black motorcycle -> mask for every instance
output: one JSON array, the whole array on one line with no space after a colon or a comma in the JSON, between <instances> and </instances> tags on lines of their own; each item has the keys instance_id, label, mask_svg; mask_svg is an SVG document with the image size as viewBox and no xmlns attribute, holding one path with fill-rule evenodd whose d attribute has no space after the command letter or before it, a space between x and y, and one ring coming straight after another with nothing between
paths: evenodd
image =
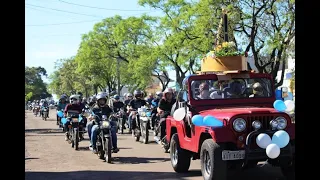
<instances>
[{"instance_id":1,"label":"black motorcycle","mask_svg":"<svg viewBox=\"0 0 320 180\"><path fill-rule=\"evenodd\" d=\"M102 119L100 122L99 127L99 131L100 131L97 137L96 147L97 147L98 154L97 154L100 159L104 159L107 163L111 163L112 153L112 139L111 128L115 128L116 124L115 125L116 121L113 119L115 118L114 115L111 115L109 119L108 119L106 115L102 115ZM99 119L99 116L95 115L96 116L94 117Z\"/></svg>"},{"instance_id":2,"label":"black motorcycle","mask_svg":"<svg viewBox=\"0 0 320 180\"><path fill-rule=\"evenodd\" d=\"M48 117L49 109L48 107L44 107L42 111L42 119L46 121Z\"/></svg>"},{"instance_id":3,"label":"black motorcycle","mask_svg":"<svg viewBox=\"0 0 320 180\"><path fill-rule=\"evenodd\" d=\"M75 148L73 149L78 150L79 148L79 142L81 141L80 137L80 133L85 133L84 128L81 128L80 124L82 123L82 119L80 115L77 113L71 112L73 113L70 112L69 111L67 116L70 121L68 137L69 141L67 142L71 143L72 148Z\"/></svg>"},{"instance_id":4,"label":"black motorcycle","mask_svg":"<svg viewBox=\"0 0 320 180\"><path fill-rule=\"evenodd\" d=\"M38 115L40 110L40 106L36 106L33 108L33 112L35 116L36 118L37 116Z\"/></svg>"}]
</instances>

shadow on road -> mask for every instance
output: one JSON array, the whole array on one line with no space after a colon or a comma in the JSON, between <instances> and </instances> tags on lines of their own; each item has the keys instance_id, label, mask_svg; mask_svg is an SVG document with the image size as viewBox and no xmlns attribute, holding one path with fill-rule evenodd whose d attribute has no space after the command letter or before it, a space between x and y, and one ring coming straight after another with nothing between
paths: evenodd
<instances>
[{"instance_id":1,"label":"shadow on road","mask_svg":"<svg viewBox=\"0 0 320 180\"><path fill-rule=\"evenodd\" d=\"M119 147L119 149L131 149L133 148L127 147Z\"/></svg>"},{"instance_id":2,"label":"shadow on road","mask_svg":"<svg viewBox=\"0 0 320 180\"><path fill-rule=\"evenodd\" d=\"M170 161L170 158L155 158L139 157L113 157L113 163L116 164L137 164L148 163L152 163L163 162Z\"/></svg>"},{"instance_id":3,"label":"shadow on road","mask_svg":"<svg viewBox=\"0 0 320 180\"><path fill-rule=\"evenodd\" d=\"M199 171L192 171L188 173L184 174L180 174L173 172L145 172L141 171L137 172L130 171L132 172L124 171L72 171L70 172L25 172L25 180L44 180L42 179L49 180L68 180L72 179L83 180L93 179L98 180L115 180L113 179L122 180L129 180L127 179L140 180L150 179L157 180L164 180L162 179L169 180L185 180L185 177L188 177L201 176L201 172Z\"/></svg>"},{"instance_id":4,"label":"shadow on road","mask_svg":"<svg viewBox=\"0 0 320 180\"><path fill-rule=\"evenodd\" d=\"M78 150L81 151L89 151L90 150L89 147L79 147Z\"/></svg>"},{"instance_id":5,"label":"shadow on road","mask_svg":"<svg viewBox=\"0 0 320 180\"><path fill-rule=\"evenodd\" d=\"M202 179L202 175L200 170L192 170L187 173L163 172L156 172L134 171L81 171L59 172L25 172L25 180L68 180L72 179L81 180L86 180L90 179L99 180L115 180L113 179L122 180L126 180L130 179L135 180L143 180L147 179L160 180L186 180L192 177L196 177L198 179ZM282 180L283 177L276 176L273 174L269 174L263 170L255 169L254 170L246 171L228 178L228 180L237 180L241 179L252 180Z\"/></svg>"},{"instance_id":6,"label":"shadow on road","mask_svg":"<svg viewBox=\"0 0 320 180\"><path fill-rule=\"evenodd\" d=\"M25 160L29 160L38 159L40 158L29 158L25 157Z\"/></svg>"},{"instance_id":7,"label":"shadow on road","mask_svg":"<svg viewBox=\"0 0 320 180\"><path fill-rule=\"evenodd\" d=\"M63 133L61 129L60 129L54 128L56 129L25 129L25 133Z\"/></svg>"}]
</instances>

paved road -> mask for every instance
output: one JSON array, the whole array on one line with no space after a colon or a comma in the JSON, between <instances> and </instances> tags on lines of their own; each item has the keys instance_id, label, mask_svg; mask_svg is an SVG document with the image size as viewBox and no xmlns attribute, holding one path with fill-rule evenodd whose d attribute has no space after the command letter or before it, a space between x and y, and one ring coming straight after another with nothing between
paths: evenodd
<instances>
[{"instance_id":1,"label":"paved road","mask_svg":"<svg viewBox=\"0 0 320 180\"><path fill-rule=\"evenodd\" d=\"M148 179L160 180L161 179L172 180L176 179L189 180L202 180L199 160L191 162L190 172L185 174L178 174L173 171L170 163L169 154L163 153L162 149L156 143L144 144L135 142L130 135L118 135L120 152L114 155L113 164L108 164L102 161L88 149L88 140L81 141L79 151L75 151L64 139L64 135L61 131L55 124L55 110L51 110L50 115L50 119L44 121L39 117L35 117L30 111L26 111L25 132L26 145L25 154L25 170L26 180L85 180L92 179L96 180L133 179L137 180ZM231 178L231 179L264 180L274 180L282 177L279 168L272 168L268 165L244 171Z\"/></svg>"}]
</instances>

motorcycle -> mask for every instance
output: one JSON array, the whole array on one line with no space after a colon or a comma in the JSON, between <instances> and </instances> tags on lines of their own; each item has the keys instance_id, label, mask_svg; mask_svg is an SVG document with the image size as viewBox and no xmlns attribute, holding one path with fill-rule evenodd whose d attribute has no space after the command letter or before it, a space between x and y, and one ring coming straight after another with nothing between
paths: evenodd
<instances>
[{"instance_id":1,"label":"motorcycle","mask_svg":"<svg viewBox=\"0 0 320 180\"><path fill-rule=\"evenodd\" d=\"M44 107L42 111L43 111L42 114L42 119L46 121L48 117L48 111L49 111L48 107Z\"/></svg>"},{"instance_id":2,"label":"motorcycle","mask_svg":"<svg viewBox=\"0 0 320 180\"><path fill-rule=\"evenodd\" d=\"M31 111L32 110L32 106L31 103L28 107L28 110Z\"/></svg>"},{"instance_id":3,"label":"motorcycle","mask_svg":"<svg viewBox=\"0 0 320 180\"><path fill-rule=\"evenodd\" d=\"M118 132L119 134L123 134L124 132L125 126L125 122L124 115L125 117L125 112L123 108L120 108L118 112L117 111L116 116L118 120Z\"/></svg>"},{"instance_id":4,"label":"motorcycle","mask_svg":"<svg viewBox=\"0 0 320 180\"><path fill-rule=\"evenodd\" d=\"M118 121L112 120L115 118L114 115L110 115L110 116L109 120L106 115L102 115L102 119L100 122L99 127L98 125L100 131L97 137L96 147L97 147L98 154L97 154L100 159L104 159L107 163L111 163L112 153L112 139L111 128L116 128L113 126L117 126L116 123ZM99 116L95 115L95 118L99 118Z\"/></svg>"},{"instance_id":5,"label":"motorcycle","mask_svg":"<svg viewBox=\"0 0 320 180\"><path fill-rule=\"evenodd\" d=\"M147 144L149 139L149 130L151 118L151 111L145 107L141 107L143 108L138 108L138 112L134 111L132 111L132 119L134 119L136 123L136 126L134 130L133 129L133 134L135 138L135 141L139 141L141 136L142 136L144 145L145 144ZM138 118L140 119L140 123L138 123Z\"/></svg>"},{"instance_id":6,"label":"motorcycle","mask_svg":"<svg viewBox=\"0 0 320 180\"><path fill-rule=\"evenodd\" d=\"M168 153L169 151L170 145L167 141L166 138L166 134L161 140L160 138L161 128L160 123L160 119L161 121L159 114L156 118L155 122L154 135L154 139L157 143L161 145L164 150L165 153ZM167 113L171 113L169 112L164 112Z\"/></svg>"},{"instance_id":7,"label":"motorcycle","mask_svg":"<svg viewBox=\"0 0 320 180\"><path fill-rule=\"evenodd\" d=\"M70 125L68 125L69 131L68 136L69 144L70 142L73 149L78 150L79 148L79 142L81 141L80 134L81 133L85 133L84 128L81 123L82 119L80 115L80 114L72 112L68 112L67 118L70 119Z\"/></svg>"},{"instance_id":8,"label":"motorcycle","mask_svg":"<svg viewBox=\"0 0 320 180\"><path fill-rule=\"evenodd\" d=\"M40 106L35 106L33 109L33 114L34 112L35 117L37 117L40 110Z\"/></svg>"}]
</instances>

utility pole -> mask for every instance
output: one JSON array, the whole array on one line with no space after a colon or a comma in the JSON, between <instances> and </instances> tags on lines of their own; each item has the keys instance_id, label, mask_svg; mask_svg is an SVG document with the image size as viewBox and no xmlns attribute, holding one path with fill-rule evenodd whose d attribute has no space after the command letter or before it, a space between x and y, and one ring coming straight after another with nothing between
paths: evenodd
<instances>
[{"instance_id":1,"label":"utility pole","mask_svg":"<svg viewBox=\"0 0 320 180\"><path fill-rule=\"evenodd\" d=\"M120 58L117 58L117 82L118 80L117 85L117 93L120 97Z\"/></svg>"}]
</instances>

